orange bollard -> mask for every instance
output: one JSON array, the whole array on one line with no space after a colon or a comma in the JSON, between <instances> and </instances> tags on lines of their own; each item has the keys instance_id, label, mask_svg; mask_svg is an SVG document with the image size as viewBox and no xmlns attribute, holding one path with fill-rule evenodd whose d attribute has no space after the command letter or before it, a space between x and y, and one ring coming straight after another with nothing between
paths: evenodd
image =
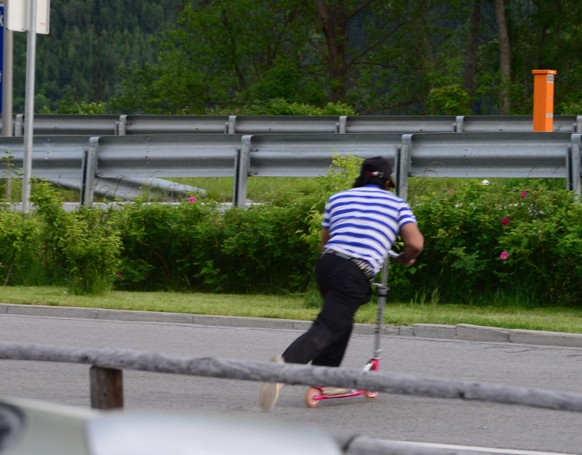
<instances>
[{"instance_id":1,"label":"orange bollard","mask_svg":"<svg viewBox=\"0 0 582 455\"><path fill-rule=\"evenodd\" d=\"M533 115L533 131L538 132L553 132L553 115L554 93L554 81L557 70L531 70L534 77L534 92Z\"/></svg>"}]
</instances>

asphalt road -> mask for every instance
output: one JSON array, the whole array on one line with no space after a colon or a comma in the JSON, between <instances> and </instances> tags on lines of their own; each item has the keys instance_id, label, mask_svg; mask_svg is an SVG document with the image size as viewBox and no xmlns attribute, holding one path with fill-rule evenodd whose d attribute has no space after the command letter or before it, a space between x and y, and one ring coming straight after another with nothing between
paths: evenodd
<instances>
[{"instance_id":1,"label":"asphalt road","mask_svg":"<svg viewBox=\"0 0 582 455\"><path fill-rule=\"evenodd\" d=\"M274 419L312 424L328 431L339 432L346 431L383 439L573 454L582 454L582 414L510 405L383 394L375 400L360 398L322 402L316 409L307 409L303 402L304 386L288 386L283 391L277 407L270 416ZM175 323L141 322L0 314L0 341L85 347L103 347L204 357L208 356L242 360L266 360L283 350L302 330L276 329L257 326L235 327ZM384 335L383 340L382 370L427 377L495 383L582 393L582 348L410 337ZM215 411L238 415L258 416L257 397L259 385L254 382L180 376L145 372L125 371L124 376L125 407L132 410L157 409L176 411ZM36 399L77 406L89 407L88 366L21 361L2 361L0 368L0 395ZM371 334L355 333L343 365L359 369L371 354L374 339Z\"/></svg>"}]
</instances>

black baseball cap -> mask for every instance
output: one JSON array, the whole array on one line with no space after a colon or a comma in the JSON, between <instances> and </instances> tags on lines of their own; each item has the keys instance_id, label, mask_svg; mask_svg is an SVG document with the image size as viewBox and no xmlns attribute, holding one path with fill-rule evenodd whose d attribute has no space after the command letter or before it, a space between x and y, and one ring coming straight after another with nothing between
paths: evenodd
<instances>
[{"instance_id":1,"label":"black baseball cap","mask_svg":"<svg viewBox=\"0 0 582 455\"><path fill-rule=\"evenodd\" d=\"M392 164L386 159L380 156L368 158L363 161L360 176L373 176L379 179L384 180L390 180L393 171Z\"/></svg>"}]
</instances>

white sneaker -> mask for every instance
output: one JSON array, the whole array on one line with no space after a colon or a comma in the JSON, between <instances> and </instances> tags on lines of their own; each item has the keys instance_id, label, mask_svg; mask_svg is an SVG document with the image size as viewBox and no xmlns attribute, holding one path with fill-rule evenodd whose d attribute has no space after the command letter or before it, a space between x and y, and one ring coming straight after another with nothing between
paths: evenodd
<instances>
[{"instance_id":1,"label":"white sneaker","mask_svg":"<svg viewBox=\"0 0 582 455\"><path fill-rule=\"evenodd\" d=\"M279 395L281 388L282 390L283 384L281 383L264 383L261 387L259 397L259 405L260 409L264 412L269 412L273 410L277 402ZM278 355L271 359L272 362L280 364L284 363L283 358L279 355Z\"/></svg>"}]
</instances>

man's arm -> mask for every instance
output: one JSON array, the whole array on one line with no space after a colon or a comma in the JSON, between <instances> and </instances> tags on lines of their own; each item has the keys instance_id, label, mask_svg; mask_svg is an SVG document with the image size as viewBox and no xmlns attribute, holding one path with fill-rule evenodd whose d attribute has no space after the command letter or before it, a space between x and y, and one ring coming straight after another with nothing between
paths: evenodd
<instances>
[{"instance_id":1,"label":"man's arm","mask_svg":"<svg viewBox=\"0 0 582 455\"><path fill-rule=\"evenodd\" d=\"M424 245L424 238L418 227L415 223L408 223L401 228L400 235L405 244L404 249L394 260L399 263L408 266L410 266L414 264L418 255L422 252Z\"/></svg>"}]
</instances>

